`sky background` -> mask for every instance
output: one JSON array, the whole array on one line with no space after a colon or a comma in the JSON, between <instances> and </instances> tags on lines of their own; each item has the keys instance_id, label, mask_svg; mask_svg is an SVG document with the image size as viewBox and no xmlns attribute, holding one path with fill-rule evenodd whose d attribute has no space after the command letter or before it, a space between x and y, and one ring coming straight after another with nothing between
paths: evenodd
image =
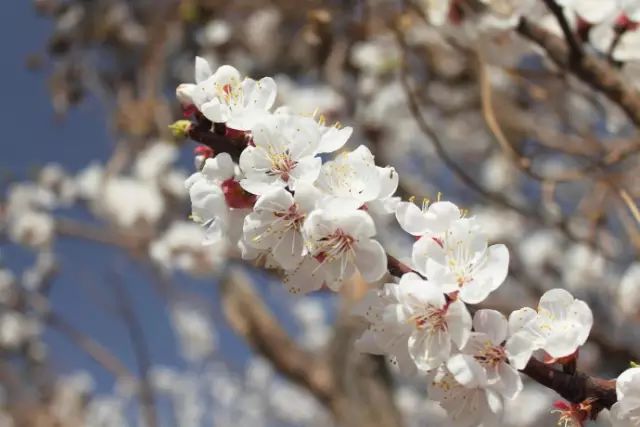
<instances>
[{"instance_id":1,"label":"sky background","mask_svg":"<svg viewBox=\"0 0 640 427\"><path fill-rule=\"evenodd\" d=\"M24 180L37 167L49 162L60 163L70 173L75 173L94 160L104 162L113 147L102 108L95 99L89 99L71 110L63 121L57 118L51 105L47 83L47 69L28 71L24 63L30 54L44 53L52 22L37 16L30 1L12 1L10 7L5 7L0 15L1 24L0 51L2 55L2 76L0 87L4 104L0 118L2 133L2 155L0 159L0 178ZM94 243L62 238L55 243L62 271L53 284L51 298L53 305L62 317L112 350L134 371L136 365L125 326L111 306L110 300L114 296L107 283L118 276L127 290L146 335L146 339L155 364L178 366L182 364L167 314L166 305L152 289L148 268L135 264L119 250ZM72 372L78 369L88 369L97 381L98 391L109 392L113 386L113 378L59 333L50 330L45 335L51 357L57 372ZM33 254L0 241L0 262L19 274L24 268L33 263ZM248 357L247 347L225 328L220 328L221 344L233 364L239 369ZM215 285L208 281L197 281L182 276L174 278L183 286L209 299L214 307L217 296ZM91 222L91 216L78 208L60 214ZM184 155L185 169L192 161ZM277 294L269 298L277 304ZM214 319L221 315L214 309Z\"/></svg>"}]
</instances>

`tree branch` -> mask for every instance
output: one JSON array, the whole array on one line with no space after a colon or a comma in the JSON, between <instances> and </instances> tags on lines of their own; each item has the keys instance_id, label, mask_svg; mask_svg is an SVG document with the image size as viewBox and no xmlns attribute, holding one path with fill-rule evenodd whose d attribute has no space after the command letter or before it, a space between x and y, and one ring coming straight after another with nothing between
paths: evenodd
<instances>
[{"instance_id":1,"label":"tree branch","mask_svg":"<svg viewBox=\"0 0 640 427\"><path fill-rule=\"evenodd\" d=\"M607 62L592 55L584 55L578 60L570 60L569 48L563 39L549 32L540 26L523 17L520 21L517 30L521 35L535 43L545 50L548 56L558 67L568 70L586 84L603 94L610 100L621 107L633 123L640 126L640 93L622 79L617 71Z\"/></svg>"},{"instance_id":2,"label":"tree branch","mask_svg":"<svg viewBox=\"0 0 640 427\"><path fill-rule=\"evenodd\" d=\"M331 407L336 388L329 364L320 358L301 349L282 329L275 318L252 288L251 279L239 269L232 269L227 279L223 281L221 286L223 310L229 324L242 337L258 352L264 355L284 376L308 389L318 400Z\"/></svg>"},{"instance_id":3,"label":"tree branch","mask_svg":"<svg viewBox=\"0 0 640 427\"><path fill-rule=\"evenodd\" d=\"M346 427L399 427L401 423L400 416L394 404L390 378L383 359L378 356L363 355L353 351L353 340L361 331L361 325L356 325L354 319L344 309L335 329L336 333L328 354L312 354L299 347L287 334L254 290L250 278L239 269L233 269L221 287L224 313L232 329L241 336L259 353L268 359L280 373L290 380L301 385L314 395L332 414L337 424Z\"/></svg>"},{"instance_id":4,"label":"tree branch","mask_svg":"<svg viewBox=\"0 0 640 427\"><path fill-rule=\"evenodd\" d=\"M543 0L547 7L555 17L559 24L569 46L569 56L568 60L571 62L579 61L583 55L582 47L578 41L574 32L568 23L564 14L563 8L556 3L555 0Z\"/></svg>"},{"instance_id":5,"label":"tree branch","mask_svg":"<svg viewBox=\"0 0 640 427\"><path fill-rule=\"evenodd\" d=\"M537 382L553 390L567 400L573 403L579 403L589 398L595 399L592 408L592 416L594 417L601 410L606 408L609 409L617 400L615 385L615 380L608 380L596 377L592 377L579 371L572 375L559 371L544 363L536 359L532 358L522 372Z\"/></svg>"}]
</instances>

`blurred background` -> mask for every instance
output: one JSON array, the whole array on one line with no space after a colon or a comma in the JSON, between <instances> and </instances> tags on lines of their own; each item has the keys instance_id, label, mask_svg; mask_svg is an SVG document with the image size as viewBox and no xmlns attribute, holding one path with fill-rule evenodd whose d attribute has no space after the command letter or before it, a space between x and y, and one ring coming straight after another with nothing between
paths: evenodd
<instances>
[{"instance_id":1,"label":"blurred background","mask_svg":"<svg viewBox=\"0 0 640 427\"><path fill-rule=\"evenodd\" d=\"M368 144L380 166L393 165L402 177L398 195L418 201L447 198L480 218L492 241L508 244L512 257L510 277L485 305L507 313L524 305L534 306L544 290L562 286L591 305L596 319L590 340L580 355L579 368L589 373L614 377L640 355L639 301L640 199L637 122L614 102L550 61L543 49L513 28L500 32L433 24L426 3L377 0L344 1L236 0L36 0L5 4L0 49L3 53L0 178L0 426L422 426L447 426L443 412L426 399L426 379L404 377L380 358L356 353L352 342L366 326L348 313L369 286L357 278L340 294L321 292L301 297L288 294L277 277L241 261L234 247L201 245L203 230L189 220L190 206L183 182L194 170L194 143L174 140L167 126L183 116L174 94L178 83L194 81L194 57L204 56L214 68L227 62L251 77L274 76L278 85L278 105L355 128L350 145ZM549 426L554 392L528 382L522 395L507 408L505 426ZM393 223L377 225L387 251L402 260L409 257L412 240ZM532 19L553 36L561 32L544 8ZM633 89L635 73L613 60L611 65Z\"/></svg>"}]
</instances>

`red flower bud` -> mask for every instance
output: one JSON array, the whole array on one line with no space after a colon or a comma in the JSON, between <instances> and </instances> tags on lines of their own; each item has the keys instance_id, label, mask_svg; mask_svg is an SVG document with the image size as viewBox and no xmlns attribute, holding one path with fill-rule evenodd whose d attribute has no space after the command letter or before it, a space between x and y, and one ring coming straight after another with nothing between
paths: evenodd
<instances>
[{"instance_id":1,"label":"red flower bud","mask_svg":"<svg viewBox=\"0 0 640 427\"><path fill-rule=\"evenodd\" d=\"M231 178L226 180L221 184L221 188L224 194L227 205L232 208L252 208L256 201L256 196L247 192L240 186L239 182Z\"/></svg>"}]
</instances>

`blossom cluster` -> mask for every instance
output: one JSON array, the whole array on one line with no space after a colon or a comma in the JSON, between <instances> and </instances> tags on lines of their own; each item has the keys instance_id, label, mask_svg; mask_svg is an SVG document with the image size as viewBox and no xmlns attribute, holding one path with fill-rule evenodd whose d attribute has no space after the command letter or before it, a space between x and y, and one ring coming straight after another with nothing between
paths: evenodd
<instances>
[{"instance_id":1,"label":"blossom cluster","mask_svg":"<svg viewBox=\"0 0 640 427\"><path fill-rule=\"evenodd\" d=\"M429 398L439 402L456 426L491 425L501 418L504 399L516 399L523 387L519 372L536 352L548 363L562 362L573 357L580 346L585 343L593 322L591 309L562 288L550 290L541 297L537 311L527 307L515 311L507 318L496 310L480 309L472 316L468 305L481 303L505 281L509 258L507 249L502 245L488 245L477 219L464 217L456 206L449 202L437 202L421 209L411 203L401 202L397 210L398 221L405 230L419 238L413 245L412 264L416 271L404 274L398 283L388 283L380 290L370 291L356 311L371 324L356 344L362 351L386 355L406 373L422 371L430 379Z\"/></svg>"},{"instance_id":2,"label":"blossom cluster","mask_svg":"<svg viewBox=\"0 0 640 427\"><path fill-rule=\"evenodd\" d=\"M185 108L211 123L223 124L226 136L245 145L236 160L227 152L214 153L206 148L198 150L200 170L187 179L186 184L192 202L192 218L206 227L208 241L212 244L228 240L240 247L244 259L258 259L267 265L285 270L287 286L291 292L304 293L320 288L324 284L335 291L358 270L368 282L381 279L386 270L386 254L376 237L376 222L393 215L399 199L392 196L398 186L398 175L392 167L377 167L371 153L364 145L323 162L324 157L341 149L352 134L351 127L325 126L324 119L295 114L285 107L271 111L276 98L276 83L269 77L256 81L249 78L242 79L236 69L226 65L213 72L205 60L199 57L196 61L196 84L183 84L178 87L177 94Z\"/></svg>"},{"instance_id":3,"label":"blossom cluster","mask_svg":"<svg viewBox=\"0 0 640 427\"><path fill-rule=\"evenodd\" d=\"M415 237L409 272L371 292L360 302L355 313L367 319L369 327L355 344L361 351L386 355L404 372L423 372L430 380L429 397L438 402L456 426L491 425L501 418L504 399L515 399L523 389L520 372L533 356L550 364L572 362L587 339L594 319L588 305L561 288L550 290L541 297L537 310L526 308L514 311L508 318L493 309L473 309L505 282L509 267L509 251L504 244L490 244L480 221L449 201L424 202L421 207L394 197L399 177L392 167L377 167L370 151L364 146L327 158L345 145L353 129L326 126L323 119L296 114L285 106L271 111L276 99L276 83L271 79L242 79L238 71L226 64L213 72L205 60L196 59L196 84L181 84L176 91L186 113L197 118L182 131L190 135L197 126L241 146L239 154L200 147L196 150L198 171L186 180L192 206L192 218L207 230L207 243L227 242L238 246L244 258L284 271L286 288L293 293L305 293L325 287L337 291L357 270L368 283L383 279L387 270L387 254L376 238L376 225L394 216L403 229Z\"/></svg>"}]
</instances>

